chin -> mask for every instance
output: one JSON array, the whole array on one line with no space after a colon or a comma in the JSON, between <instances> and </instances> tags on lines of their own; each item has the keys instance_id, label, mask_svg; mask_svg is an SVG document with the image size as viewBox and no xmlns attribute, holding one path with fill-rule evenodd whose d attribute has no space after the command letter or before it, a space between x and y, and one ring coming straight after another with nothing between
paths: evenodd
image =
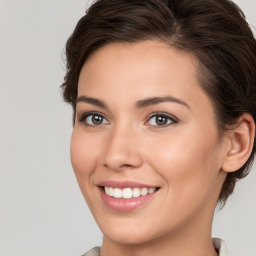
<instances>
[{"instance_id":1,"label":"chin","mask_svg":"<svg viewBox=\"0 0 256 256\"><path fill-rule=\"evenodd\" d=\"M109 220L106 226L106 223L98 223L100 228L102 232L106 238L116 243L121 244L134 245L138 244L142 244L154 239L153 234L151 234L150 229L145 227L144 228L136 223L128 223L124 221L124 223L118 223L116 222L111 224Z\"/></svg>"},{"instance_id":2,"label":"chin","mask_svg":"<svg viewBox=\"0 0 256 256\"><path fill-rule=\"evenodd\" d=\"M154 238L149 235L151 234L146 234L142 232L132 232L125 230L127 229L122 229L122 231L121 232L113 230L108 231L104 233L104 236L108 238L110 240L116 243L126 245L135 245L144 244L148 242L153 240Z\"/></svg>"}]
</instances>

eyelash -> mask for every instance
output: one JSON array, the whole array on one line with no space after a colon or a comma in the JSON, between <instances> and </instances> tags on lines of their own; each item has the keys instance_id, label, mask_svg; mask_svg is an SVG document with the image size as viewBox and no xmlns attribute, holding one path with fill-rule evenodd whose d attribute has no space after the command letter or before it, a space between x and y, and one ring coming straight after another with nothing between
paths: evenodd
<instances>
[{"instance_id":1,"label":"eyelash","mask_svg":"<svg viewBox=\"0 0 256 256\"><path fill-rule=\"evenodd\" d=\"M144 123L149 126L150 126L155 129L160 129L166 127L167 127L178 122L178 119L174 117L171 115L161 112L157 112L149 115L146 120L148 120ZM85 126L94 128L95 127L99 127L106 124L107 123L93 124L95 125L89 124L87 123L89 122L85 122L86 118L87 118L90 116L97 116L108 122L109 122L107 118L102 114L98 112L89 112L81 115L80 119L79 117L78 120L79 122L84 124ZM169 123L161 125L153 125L149 124L149 123L152 118L156 118L157 117L161 117L168 120L166 121L169 122Z\"/></svg>"},{"instance_id":2,"label":"eyelash","mask_svg":"<svg viewBox=\"0 0 256 256\"><path fill-rule=\"evenodd\" d=\"M108 121L106 122L109 122L105 117L104 115L98 112L88 112L83 114L82 114L80 118L78 118L78 120L79 122L84 124L85 126L94 128L95 127L100 127L98 126L104 125L104 123L92 125L93 124L87 124L89 123L85 122L86 118L88 118L90 116L97 116L102 118L106 120Z\"/></svg>"},{"instance_id":3,"label":"eyelash","mask_svg":"<svg viewBox=\"0 0 256 256\"><path fill-rule=\"evenodd\" d=\"M178 119L173 116L163 112L155 112L157 113L153 113L149 115L147 119L146 124L150 126L154 129L159 129L164 128L177 123L178 121ZM148 124L149 122L152 118L156 118L157 117L162 117L168 120L166 121L169 122L169 123L161 125L152 125Z\"/></svg>"}]
</instances>

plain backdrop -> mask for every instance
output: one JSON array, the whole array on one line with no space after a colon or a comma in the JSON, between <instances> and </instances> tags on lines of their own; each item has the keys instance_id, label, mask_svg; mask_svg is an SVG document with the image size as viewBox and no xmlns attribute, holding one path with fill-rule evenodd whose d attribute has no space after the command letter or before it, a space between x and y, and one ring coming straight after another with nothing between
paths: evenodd
<instances>
[{"instance_id":1,"label":"plain backdrop","mask_svg":"<svg viewBox=\"0 0 256 256\"><path fill-rule=\"evenodd\" d=\"M65 67L63 59L63 50L65 43L75 26L78 20L84 13L89 4L86 0L0 0L0 113L1 117L0 130L0 256L78 256L96 245L100 245L102 236L81 195L70 164L69 149L70 136L72 131L72 109L62 101L60 88L65 72ZM214 222L213 235L225 239L231 256L256 256L256 167L244 181L239 183L234 194L228 202L224 209L216 213ZM236 0L246 14L251 24L256 24L256 0Z\"/></svg>"}]
</instances>

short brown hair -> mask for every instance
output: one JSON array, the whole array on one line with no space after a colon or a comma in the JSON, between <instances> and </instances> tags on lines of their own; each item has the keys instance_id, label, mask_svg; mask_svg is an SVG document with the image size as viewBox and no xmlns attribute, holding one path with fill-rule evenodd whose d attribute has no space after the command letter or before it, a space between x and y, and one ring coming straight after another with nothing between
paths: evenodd
<instances>
[{"instance_id":1,"label":"short brown hair","mask_svg":"<svg viewBox=\"0 0 256 256\"><path fill-rule=\"evenodd\" d=\"M159 40L185 52L192 53L198 61L198 77L202 88L212 101L215 112L217 126L220 132L224 132L232 125L245 113L249 113L256 121L256 42L243 13L236 4L228 0L117 0L98 0L88 9L85 15L79 21L73 33L68 40L66 45L67 71L62 87L64 100L72 105L75 119L78 80L81 69L87 58L95 51L102 46L111 43L118 42L133 43L145 40ZM250 156L244 166L235 172L228 174L222 188L218 201L224 204L229 196L233 192L236 182L247 175L253 162L256 144L254 138L254 145Z\"/></svg>"}]
</instances>

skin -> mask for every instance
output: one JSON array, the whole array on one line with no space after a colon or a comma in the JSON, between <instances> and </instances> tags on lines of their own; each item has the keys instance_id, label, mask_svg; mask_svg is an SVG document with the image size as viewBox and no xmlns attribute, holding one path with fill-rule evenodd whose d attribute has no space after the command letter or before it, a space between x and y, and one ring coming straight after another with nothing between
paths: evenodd
<instances>
[{"instance_id":1,"label":"skin","mask_svg":"<svg viewBox=\"0 0 256 256\"><path fill-rule=\"evenodd\" d=\"M229 135L220 139L214 116L213 107L209 99L200 87L197 77L197 62L191 55L183 53L161 42L153 41L146 41L133 44L111 44L101 48L91 55L81 70L78 86L78 98L82 96L93 98L102 101L105 106L81 100L77 103L76 120L71 141L71 161L82 193L92 213L103 233L101 256L130 255L167 255L184 256L217 255L212 243L211 230L213 215L220 190L226 175L222 168L231 169L227 164L227 156L233 145ZM134 181L160 188L150 201L138 208L128 212L121 212L110 209L102 201L97 184L105 180L124 181ZM149 103L144 106L135 106L138 101L154 97L168 97L184 102L163 101L156 104ZM90 117L81 120L84 113L98 112L103 118L102 124L92 125ZM175 118L169 119L166 125L157 125L155 117L149 115L160 112Z\"/></svg>"}]
</instances>

